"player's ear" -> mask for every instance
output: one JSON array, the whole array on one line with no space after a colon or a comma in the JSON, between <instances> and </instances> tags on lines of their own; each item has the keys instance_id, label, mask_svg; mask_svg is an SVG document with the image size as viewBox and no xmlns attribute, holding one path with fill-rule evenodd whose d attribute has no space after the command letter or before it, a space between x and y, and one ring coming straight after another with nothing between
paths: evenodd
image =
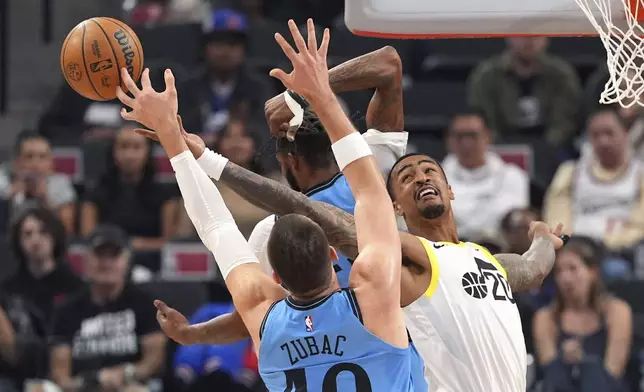
<instances>
[{"instance_id":1,"label":"player's ear","mask_svg":"<svg viewBox=\"0 0 644 392\"><path fill-rule=\"evenodd\" d=\"M277 272L273 271L272 274L273 279L277 284L282 285L282 283L280 279L276 273Z\"/></svg>"},{"instance_id":2,"label":"player's ear","mask_svg":"<svg viewBox=\"0 0 644 392\"><path fill-rule=\"evenodd\" d=\"M452 186L448 184L448 188L450 199L451 200L455 200L455 197L451 187Z\"/></svg>"},{"instance_id":3,"label":"player's ear","mask_svg":"<svg viewBox=\"0 0 644 392\"><path fill-rule=\"evenodd\" d=\"M287 157L289 164L290 167L294 170L299 170L300 163L299 161L299 157L291 153L289 153Z\"/></svg>"},{"instance_id":4,"label":"player's ear","mask_svg":"<svg viewBox=\"0 0 644 392\"><path fill-rule=\"evenodd\" d=\"M330 259L332 262L338 260L339 258L338 254L335 249L331 246L329 246L329 251Z\"/></svg>"},{"instance_id":5,"label":"player's ear","mask_svg":"<svg viewBox=\"0 0 644 392\"><path fill-rule=\"evenodd\" d=\"M400 204L395 201L392 201L395 214L402 217L404 216L404 213L402 208Z\"/></svg>"}]
</instances>

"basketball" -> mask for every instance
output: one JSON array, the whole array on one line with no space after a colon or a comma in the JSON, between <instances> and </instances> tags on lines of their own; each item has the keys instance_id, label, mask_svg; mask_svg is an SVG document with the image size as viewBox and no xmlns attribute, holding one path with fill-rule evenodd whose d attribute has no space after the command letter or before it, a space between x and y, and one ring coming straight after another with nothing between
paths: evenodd
<instances>
[{"instance_id":1,"label":"basketball","mask_svg":"<svg viewBox=\"0 0 644 392\"><path fill-rule=\"evenodd\" d=\"M138 38L131 28L121 21L105 17L95 17L82 22L72 29L63 42L60 58L62 72L68 84L79 94L89 99L97 101L108 101L116 98L116 87L120 85L123 90L127 91L121 80L120 69L126 67L134 82L138 81L143 69L143 52L141 44Z\"/></svg>"}]
</instances>

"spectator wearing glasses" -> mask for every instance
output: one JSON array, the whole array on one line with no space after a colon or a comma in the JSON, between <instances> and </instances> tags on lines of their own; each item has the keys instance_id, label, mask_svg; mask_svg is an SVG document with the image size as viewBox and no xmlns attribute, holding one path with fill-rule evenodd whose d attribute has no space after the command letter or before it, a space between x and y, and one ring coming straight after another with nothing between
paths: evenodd
<instances>
[{"instance_id":1,"label":"spectator wearing glasses","mask_svg":"<svg viewBox=\"0 0 644 392\"><path fill-rule=\"evenodd\" d=\"M459 195L453 202L454 213L461 237L469 237L481 232L498 230L500 221L507 212L514 208L520 208L529 206L529 177L524 171L513 165L505 163L499 155L490 150L492 135L483 118L480 114L472 112L457 115L452 120L447 131L447 148L449 153L442 164L447 178L455 194Z\"/></svg>"},{"instance_id":2,"label":"spectator wearing glasses","mask_svg":"<svg viewBox=\"0 0 644 392\"><path fill-rule=\"evenodd\" d=\"M71 298L56 311L54 318L50 362L52 379L66 391L121 391L140 390L145 383L160 372L164 361L166 340L156 321L156 311L153 305L153 299L140 289L128 282L130 252L126 234L116 226L106 225L97 228L89 237L89 252L86 262L87 277L90 283L88 289Z\"/></svg>"}]
</instances>

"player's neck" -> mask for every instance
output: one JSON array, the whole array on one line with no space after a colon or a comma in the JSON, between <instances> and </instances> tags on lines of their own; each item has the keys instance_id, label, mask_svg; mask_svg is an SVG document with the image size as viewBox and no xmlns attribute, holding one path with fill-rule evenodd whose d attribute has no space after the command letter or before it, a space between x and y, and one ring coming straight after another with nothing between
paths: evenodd
<instances>
[{"instance_id":1,"label":"player's neck","mask_svg":"<svg viewBox=\"0 0 644 392\"><path fill-rule=\"evenodd\" d=\"M328 182L336 176L339 172L336 167L331 167L323 169L312 170L304 179L298 180L299 185L305 194L310 190L320 185Z\"/></svg>"},{"instance_id":2,"label":"player's neck","mask_svg":"<svg viewBox=\"0 0 644 392\"><path fill-rule=\"evenodd\" d=\"M291 298L297 302L306 303L312 302L318 299L323 298L341 289L336 280L332 284L322 289L317 289L303 295L297 295L291 294Z\"/></svg>"},{"instance_id":3,"label":"player's neck","mask_svg":"<svg viewBox=\"0 0 644 392\"><path fill-rule=\"evenodd\" d=\"M449 211L441 217L436 219L429 219L421 218L413 222L406 218L406 223L410 234L425 238L425 239L436 242L446 242L459 243L459 238L454 218L451 211Z\"/></svg>"}]
</instances>

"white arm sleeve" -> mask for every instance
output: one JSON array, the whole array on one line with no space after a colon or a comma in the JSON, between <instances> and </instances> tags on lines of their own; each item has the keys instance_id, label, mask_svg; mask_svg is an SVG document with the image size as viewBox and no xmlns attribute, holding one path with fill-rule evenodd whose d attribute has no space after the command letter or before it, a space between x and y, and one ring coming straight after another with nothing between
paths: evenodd
<instances>
[{"instance_id":1,"label":"white arm sleeve","mask_svg":"<svg viewBox=\"0 0 644 392\"><path fill-rule=\"evenodd\" d=\"M200 167L190 151L185 151L170 160L177 180L178 185L184 200L186 211L204 245L213 253L224 278L238 265L258 262L250 247L236 225L233 218L217 188L207 175Z\"/></svg>"},{"instance_id":2,"label":"white arm sleeve","mask_svg":"<svg viewBox=\"0 0 644 392\"><path fill-rule=\"evenodd\" d=\"M248 242L258 259L263 271L270 276L272 276L273 271L268 258L267 251L267 246L268 240L275 222L276 217L275 215L271 215L256 224L249 238Z\"/></svg>"},{"instance_id":3,"label":"white arm sleeve","mask_svg":"<svg viewBox=\"0 0 644 392\"><path fill-rule=\"evenodd\" d=\"M362 135L369 146L377 162L379 168L384 178L387 177L394 163L402 156L406 153L408 138L408 132L381 132L374 129L370 129Z\"/></svg>"}]
</instances>

